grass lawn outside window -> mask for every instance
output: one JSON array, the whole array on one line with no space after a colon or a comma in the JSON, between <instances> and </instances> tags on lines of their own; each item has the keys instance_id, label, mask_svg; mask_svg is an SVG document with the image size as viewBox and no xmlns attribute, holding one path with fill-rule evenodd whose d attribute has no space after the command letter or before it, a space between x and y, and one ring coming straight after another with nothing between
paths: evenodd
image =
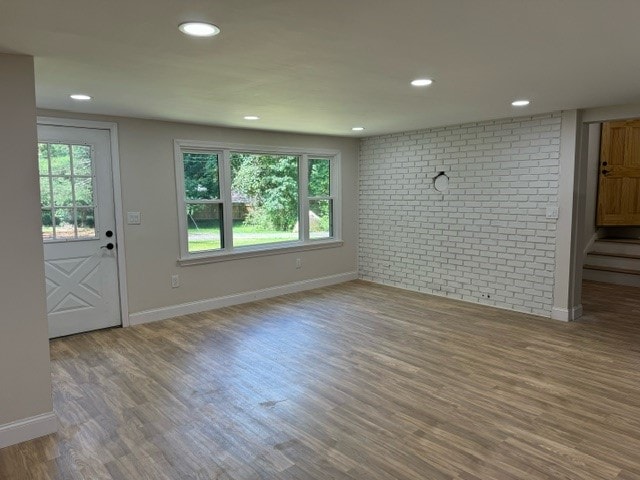
<instances>
[{"instance_id":1,"label":"grass lawn outside window","mask_svg":"<svg viewBox=\"0 0 640 480\"><path fill-rule=\"evenodd\" d=\"M298 240L298 233L289 231L263 230L251 225L244 225L244 221L238 220L233 222L234 234L234 247L239 247L251 245L275 243ZM221 248L220 236L220 228L219 221L215 220L203 221L188 221L188 233L189 251L194 252L212 250Z\"/></svg>"}]
</instances>

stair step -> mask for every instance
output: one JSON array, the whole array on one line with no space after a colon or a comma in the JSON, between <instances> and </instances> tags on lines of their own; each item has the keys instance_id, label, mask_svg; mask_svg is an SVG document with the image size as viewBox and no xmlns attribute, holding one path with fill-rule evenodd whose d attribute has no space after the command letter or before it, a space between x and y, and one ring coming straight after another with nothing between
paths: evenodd
<instances>
[{"instance_id":1,"label":"stair step","mask_svg":"<svg viewBox=\"0 0 640 480\"><path fill-rule=\"evenodd\" d=\"M634 238L623 238L609 237L607 238L600 238L595 241L598 242L606 242L619 243L623 243L640 244L640 239Z\"/></svg>"},{"instance_id":2,"label":"stair step","mask_svg":"<svg viewBox=\"0 0 640 480\"><path fill-rule=\"evenodd\" d=\"M585 264L583 268L591 270L595 270L604 271L623 274L634 275L640 275L640 270L636 270L623 268L605 266Z\"/></svg>"},{"instance_id":3,"label":"stair step","mask_svg":"<svg viewBox=\"0 0 640 480\"><path fill-rule=\"evenodd\" d=\"M621 254L622 255L633 255L640 256L640 240L630 239L612 239L600 239L594 242L591 253Z\"/></svg>"},{"instance_id":4,"label":"stair step","mask_svg":"<svg viewBox=\"0 0 640 480\"><path fill-rule=\"evenodd\" d=\"M583 279L608 283L638 287L640 287L640 270L632 270L627 268L623 268L585 264L583 270Z\"/></svg>"},{"instance_id":5,"label":"stair step","mask_svg":"<svg viewBox=\"0 0 640 480\"><path fill-rule=\"evenodd\" d=\"M591 256L597 256L614 257L619 258L636 259L640 259L640 255L633 254L617 253L601 252L597 252L593 251L595 252L589 252L588 255Z\"/></svg>"}]
</instances>

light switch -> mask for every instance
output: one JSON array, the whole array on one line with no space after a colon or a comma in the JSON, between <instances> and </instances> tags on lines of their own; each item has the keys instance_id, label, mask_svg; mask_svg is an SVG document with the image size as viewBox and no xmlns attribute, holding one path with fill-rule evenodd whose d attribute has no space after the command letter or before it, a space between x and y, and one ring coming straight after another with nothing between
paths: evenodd
<instances>
[{"instance_id":1,"label":"light switch","mask_svg":"<svg viewBox=\"0 0 640 480\"><path fill-rule=\"evenodd\" d=\"M139 212L128 212L127 215L127 223L130 225L137 225L141 224L141 213Z\"/></svg>"},{"instance_id":2,"label":"light switch","mask_svg":"<svg viewBox=\"0 0 640 480\"><path fill-rule=\"evenodd\" d=\"M558 206L552 205L548 205L546 211L546 218L549 219L558 219L559 215L559 211Z\"/></svg>"}]
</instances>

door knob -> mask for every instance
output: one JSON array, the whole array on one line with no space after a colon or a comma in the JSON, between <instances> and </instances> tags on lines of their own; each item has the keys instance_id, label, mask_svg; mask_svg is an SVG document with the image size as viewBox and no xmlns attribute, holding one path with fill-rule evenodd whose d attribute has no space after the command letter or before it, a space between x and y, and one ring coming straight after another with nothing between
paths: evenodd
<instances>
[{"instance_id":1,"label":"door knob","mask_svg":"<svg viewBox=\"0 0 640 480\"><path fill-rule=\"evenodd\" d=\"M108 244L101 247L103 249L112 250L116 247L115 246L112 242L108 243Z\"/></svg>"},{"instance_id":2,"label":"door knob","mask_svg":"<svg viewBox=\"0 0 640 480\"><path fill-rule=\"evenodd\" d=\"M602 170L602 174L605 175L609 173L610 172L606 170Z\"/></svg>"}]
</instances>

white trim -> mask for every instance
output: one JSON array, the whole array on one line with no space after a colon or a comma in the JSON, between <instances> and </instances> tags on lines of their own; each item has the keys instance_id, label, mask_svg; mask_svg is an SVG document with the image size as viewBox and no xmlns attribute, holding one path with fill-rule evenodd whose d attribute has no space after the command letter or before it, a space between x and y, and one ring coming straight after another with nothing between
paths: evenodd
<instances>
[{"instance_id":1,"label":"white trim","mask_svg":"<svg viewBox=\"0 0 640 480\"><path fill-rule=\"evenodd\" d=\"M233 259L269 255L271 251L275 254L291 251L315 249L342 245L341 153L337 150L290 147L279 147L244 144L233 144L194 140L174 139L174 165L175 169L180 251L177 264L183 266L194 264L212 263ZM232 152L262 153L298 156L298 239L290 241L246 246L233 248L233 207L231 196L231 162L230 157ZM209 203L221 203L223 207L224 247L217 250L189 253L188 248L188 221L185 210L186 201L184 173L184 152L201 152L218 154L218 181L220 188L220 199ZM308 159L317 157L330 161L330 180L331 190L329 198L332 202L332 218L333 226L332 237L325 239L310 239L308 220L309 205L308 184Z\"/></svg>"},{"instance_id":2,"label":"white trim","mask_svg":"<svg viewBox=\"0 0 640 480\"><path fill-rule=\"evenodd\" d=\"M575 110L562 111L559 168L559 185L557 199L559 207L559 214L556 224L556 240L552 318L562 320L567 314L560 313L574 307L575 296L574 287L577 283L576 279L577 265L581 257L577 223L579 219L576 211L578 207L576 191L577 161L580 145L579 141L581 124L579 111Z\"/></svg>"},{"instance_id":3,"label":"white trim","mask_svg":"<svg viewBox=\"0 0 640 480\"><path fill-rule=\"evenodd\" d=\"M122 327L130 326L130 317L129 313L126 269L124 221L124 212L122 200L122 192L120 170L119 145L118 138L118 128L117 123L63 118L45 117L37 116L37 124L42 125L60 126L108 130L110 134L111 164L113 181L115 221L116 238L118 242L118 278L120 302L121 317Z\"/></svg>"},{"instance_id":4,"label":"white trim","mask_svg":"<svg viewBox=\"0 0 640 480\"><path fill-rule=\"evenodd\" d=\"M342 199L342 162L341 153L339 152L334 155L334 158L330 165L331 173L330 197L333 201L333 239L342 239L342 217L343 206ZM360 223L356 220L356 225Z\"/></svg>"},{"instance_id":5,"label":"white trim","mask_svg":"<svg viewBox=\"0 0 640 480\"><path fill-rule=\"evenodd\" d=\"M583 313L583 309L582 305L578 305L569 310L565 308L553 307L551 317L553 319L567 322L579 319Z\"/></svg>"},{"instance_id":6,"label":"white trim","mask_svg":"<svg viewBox=\"0 0 640 480\"><path fill-rule=\"evenodd\" d=\"M299 170L298 175L299 182L298 187L298 228L299 240L305 243L309 242L310 238L309 211L309 192L308 173L309 171L308 154L301 155L298 166ZM330 183L332 180L330 177Z\"/></svg>"},{"instance_id":7,"label":"white trim","mask_svg":"<svg viewBox=\"0 0 640 480\"><path fill-rule=\"evenodd\" d=\"M343 241L330 239L328 240L312 240L308 243L303 244L297 241L289 242L278 244L269 244L250 247L243 251L243 247L238 248L232 253L213 253L209 252L202 255L192 254L184 258L178 258L177 263L181 266L197 265L249 258L276 255L304 251L340 247L345 243Z\"/></svg>"},{"instance_id":8,"label":"white trim","mask_svg":"<svg viewBox=\"0 0 640 480\"><path fill-rule=\"evenodd\" d=\"M304 154L323 156L335 156L340 154L340 150L330 149L318 149L302 147L269 146L248 144L224 143L219 142L192 140L176 139L173 141L182 149L200 149L227 150L245 153L275 153L300 156Z\"/></svg>"},{"instance_id":9,"label":"white trim","mask_svg":"<svg viewBox=\"0 0 640 480\"><path fill-rule=\"evenodd\" d=\"M110 129L112 167L113 180L116 233L119 245L118 252L118 274L122 322L122 326L126 327L130 326L129 310L128 305L128 295L126 275L125 241L124 222L124 210L122 200L122 195L119 151L118 130L117 123L112 123Z\"/></svg>"},{"instance_id":10,"label":"white trim","mask_svg":"<svg viewBox=\"0 0 640 480\"><path fill-rule=\"evenodd\" d=\"M231 186L231 160L229 150L223 150L219 158L218 179L220 197L222 201L223 219L223 247L219 252L226 253L233 252L234 248L233 243L233 206ZM193 255L188 253L188 234L187 223L182 226L185 238L185 248L182 253L182 257ZM184 190L184 178L181 183Z\"/></svg>"},{"instance_id":11,"label":"white trim","mask_svg":"<svg viewBox=\"0 0 640 480\"><path fill-rule=\"evenodd\" d=\"M3 448L26 441L57 432L58 428L58 421L56 415L52 412L46 413L19 420L6 424L0 426L0 448Z\"/></svg>"},{"instance_id":12,"label":"white trim","mask_svg":"<svg viewBox=\"0 0 640 480\"><path fill-rule=\"evenodd\" d=\"M185 210L185 204L184 200L185 196L184 181L184 170L183 163L175 160L182 155L180 148L177 142L174 142L174 166L175 170L176 186L177 213L179 229L179 234L180 256L184 256L187 251L187 246L188 242L187 235L188 235L186 226L187 218Z\"/></svg>"},{"instance_id":13,"label":"white trim","mask_svg":"<svg viewBox=\"0 0 640 480\"><path fill-rule=\"evenodd\" d=\"M192 302L139 312L131 314L131 325L137 325L205 311L259 300L278 296L337 284L358 279L357 271L312 279L242 293Z\"/></svg>"}]
</instances>

